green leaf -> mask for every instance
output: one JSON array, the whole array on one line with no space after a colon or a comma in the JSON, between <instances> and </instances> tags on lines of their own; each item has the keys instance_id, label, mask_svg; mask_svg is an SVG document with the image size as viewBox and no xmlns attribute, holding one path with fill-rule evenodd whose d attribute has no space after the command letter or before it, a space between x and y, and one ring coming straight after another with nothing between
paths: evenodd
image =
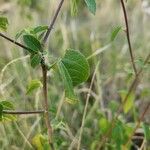
<instances>
[{"instance_id":1,"label":"green leaf","mask_svg":"<svg viewBox=\"0 0 150 150\"><path fill-rule=\"evenodd\" d=\"M128 113L134 105L134 101L135 97L134 93L132 93L128 96L128 100L127 98L126 102L123 107L124 113ZM119 92L123 103L124 98L125 98L128 92L129 91L123 90L119 91Z\"/></svg>"},{"instance_id":2,"label":"green leaf","mask_svg":"<svg viewBox=\"0 0 150 150\"><path fill-rule=\"evenodd\" d=\"M13 104L11 102L7 101L1 101L0 104L3 105L3 109L6 110L13 110L14 108Z\"/></svg>"},{"instance_id":3,"label":"green leaf","mask_svg":"<svg viewBox=\"0 0 150 150\"><path fill-rule=\"evenodd\" d=\"M42 87L42 85L41 81L40 81L36 79L34 80L30 80L32 81L28 84L27 89L27 90L26 94L30 94L34 91L41 87Z\"/></svg>"},{"instance_id":4,"label":"green leaf","mask_svg":"<svg viewBox=\"0 0 150 150\"><path fill-rule=\"evenodd\" d=\"M0 121L2 121L3 111L3 106L4 105L0 104Z\"/></svg>"},{"instance_id":5,"label":"green leaf","mask_svg":"<svg viewBox=\"0 0 150 150\"><path fill-rule=\"evenodd\" d=\"M144 133L147 141L150 141L150 125L146 124L143 124Z\"/></svg>"},{"instance_id":6,"label":"green leaf","mask_svg":"<svg viewBox=\"0 0 150 150\"><path fill-rule=\"evenodd\" d=\"M116 146L115 148L118 150L121 150L121 144L122 146L125 138L125 133L124 124L119 120L117 120L115 124L115 126L112 131L112 139L114 142Z\"/></svg>"},{"instance_id":7,"label":"green leaf","mask_svg":"<svg viewBox=\"0 0 150 150\"><path fill-rule=\"evenodd\" d=\"M32 140L32 144L36 147L37 150L44 150L43 146L47 141L46 136L45 138L42 134L38 134L34 136Z\"/></svg>"},{"instance_id":8,"label":"green leaf","mask_svg":"<svg viewBox=\"0 0 150 150\"><path fill-rule=\"evenodd\" d=\"M0 104L0 108L2 105L3 109L4 110L14 110L14 108L13 104L9 101L1 101ZM14 115L8 114L3 113L2 116L0 114L1 118L0 116L0 121L9 121L16 120L16 117Z\"/></svg>"},{"instance_id":9,"label":"green leaf","mask_svg":"<svg viewBox=\"0 0 150 150\"><path fill-rule=\"evenodd\" d=\"M57 63L59 71L62 77L65 89L65 95L67 99L67 101L71 103L75 103L77 100L77 98L75 94L74 95L73 86L74 86L78 85L83 82L87 80L89 76L89 65L84 55L82 54L78 51L70 49L68 49L65 54L63 58Z\"/></svg>"},{"instance_id":10,"label":"green leaf","mask_svg":"<svg viewBox=\"0 0 150 150\"><path fill-rule=\"evenodd\" d=\"M65 54L63 58L61 60L68 72L71 78L71 79L73 86L79 85L80 83L84 82L88 79L90 70L89 69L89 65L84 55L79 52L79 51L71 49L68 49Z\"/></svg>"},{"instance_id":11,"label":"green leaf","mask_svg":"<svg viewBox=\"0 0 150 150\"><path fill-rule=\"evenodd\" d=\"M96 4L95 0L85 0L85 2L89 10L92 14L95 14L96 12Z\"/></svg>"},{"instance_id":12,"label":"green leaf","mask_svg":"<svg viewBox=\"0 0 150 150\"><path fill-rule=\"evenodd\" d=\"M123 27L119 26L115 28L114 28L111 34L111 41L113 42L117 36L119 32L119 30L120 32L122 28Z\"/></svg>"},{"instance_id":13,"label":"green leaf","mask_svg":"<svg viewBox=\"0 0 150 150\"><path fill-rule=\"evenodd\" d=\"M102 117L103 118L100 118L99 122L99 126L100 130L103 134L106 133L110 126L110 124L108 120L106 118Z\"/></svg>"},{"instance_id":14,"label":"green leaf","mask_svg":"<svg viewBox=\"0 0 150 150\"><path fill-rule=\"evenodd\" d=\"M16 33L15 38L15 40L18 40L20 37L21 36L26 32L25 29L22 30Z\"/></svg>"},{"instance_id":15,"label":"green leaf","mask_svg":"<svg viewBox=\"0 0 150 150\"><path fill-rule=\"evenodd\" d=\"M23 36L23 40L25 44L25 45L31 49L32 50L28 52L32 53L36 53L34 52L38 53L37 52L42 50L42 48L41 44L34 36L30 35L25 35Z\"/></svg>"},{"instance_id":16,"label":"green leaf","mask_svg":"<svg viewBox=\"0 0 150 150\"><path fill-rule=\"evenodd\" d=\"M34 68L40 64L41 60L42 59L40 54L35 54L31 55L31 66Z\"/></svg>"},{"instance_id":17,"label":"green leaf","mask_svg":"<svg viewBox=\"0 0 150 150\"><path fill-rule=\"evenodd\" d=\"M38 26L34 28L33 29L33 33L36 34L46 31L48 28L48 26Z\"/></svg>"},{"instance_id":18,"label":"green leaf","mask_svg":"<svg viewBox=\"0 0 150 150\"><path fill-rule=\"evenodd\" d=\"M5 17L0 17L0 30L6 31L7 30L8 22L7 18Z\"/></svg>"},{"instance_id":19,"label":"green leaf","mask_svg":"<svg viewBox=\"0 0 150 150\"><path fill-rule=\"evenodd\" d=\"M72 104L76 103L77 102L77 98L75 94L74 94L72 81L70 76L69 73L66 68L62 62L63 61L61 61L57 63L58 67L60 73L64 84L65 90L65 96L68 98L65 100Z\"/></svg>"}]
</instances>

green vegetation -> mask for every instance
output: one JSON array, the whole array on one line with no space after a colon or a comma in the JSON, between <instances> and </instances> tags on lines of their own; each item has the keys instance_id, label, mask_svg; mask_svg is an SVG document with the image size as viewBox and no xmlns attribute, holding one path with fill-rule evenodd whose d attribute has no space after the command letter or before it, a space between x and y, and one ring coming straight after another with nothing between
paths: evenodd
<instances>
[{"instance_id":1,"label":"green vegetation","mask_svg":"<svg viewBox=\"0 0 150 150\"><path fill-rule=\"evenodd\" d=\"M68 1L62 0L43 1L39 0L19 0L11 1L0 1L0 106L0 149L5 150L75 150L98 150L102 149L107 150L127 150L135 148L145 149L150 150L150 100L150 70L149 63L150 59L149 48L149 39L150 35L149 30L149 15L142 4L147 1L139 2L134 0L128 1L113 1L107 0L103 1L89 0L72 0Z\"/></svg>"}]
</instances>

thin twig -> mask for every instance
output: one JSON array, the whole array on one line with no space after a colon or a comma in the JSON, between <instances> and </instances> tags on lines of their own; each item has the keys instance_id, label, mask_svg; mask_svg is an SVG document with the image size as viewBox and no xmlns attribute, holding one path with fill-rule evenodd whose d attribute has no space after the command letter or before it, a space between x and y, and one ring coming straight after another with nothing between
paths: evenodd
<instances>
[{"instance_id":1,"label":"thin twig","mask_svg":"<svg viewBox=\"0 0 150 150\"><path fill-rule=\"evenodd\" d=\"M43 114L44 112L44 110L30 111L17 111L7 110L3 110L3 113L6 114L19 115L25 115L30 114L28 115L33 114Z\"/></svg>"},{"instance_id":2,"label":"thin twig","mask_svg":"<svg viewBox=\"0 0 150 150\"><path fill-rule=\"evenodd\" d=\"M135 77L135 78L130 86L130 87L127 94L124 99L123 102L124 103L121 103L119 107L117 113L116 111L116 115L112 121L111 126L103 137L101 141L98 145L98 146L97 150L100 150L101 148L104 144L106 140L110 138L112 131L115 125L116 121L118 118L120 114L120 112L128 99L128 98L133 90L137 85L137 80L138 82L139 76L140 76L142 72L144 67L142 68L140 69ZM144 62L144 66L149 62L150 57L150 53L149 53Z\"/></svg>"},{"instance_id":3,"label":"thin twig","mask_svg":"<svg viewBox=\"0 0 150 150\"><path fill-rule=\"evenodd\" d=\"M43 40L43 43L47 43L46 42L52 30L57 18L61 8L63 4L64 0L61 0L56 11L54 16L51 22L47 31Z\"/></svg>"},{"instance_id":4,"label":"thin twig","mask_svg":"<svg viewBox=\"0 0 150 150\"><path fill-rule=\"evenodd\" d=\"M95 70L93 74L90 86L88 92L86 100L86 103L84 109L82 120L81 126L80 130L78 143L77 150L80 150L81 141L82 137L83 130L84 128L85 120L87 112L87 108L88 108L89 101L91 94L90 95L94 82L94 78L95 80L96 73L98 69L99 65L100 62L98 62L96 66Z\"/></svg>"},{"instance_id":5,"label":"thin twig","mask_svg":"<svg viewBox=\"0 0 150 150\"><path fill-rule=\"evenodd\" d=\"M12 39L5 35L1 33L0 32L0 36L12 43L26 50L31 51L33 51L31 49L20 43L15 41L15 40Z\"/></svg>"},{"instance_id":6,"label":"thin twig","mask_svg":"<svg viewBox=\"0 0 150 150\"><path fill-rule=\"evenodd\" d=\"M128 23L128 19L126 10L124 2L124 0L119 0L121 1L122 11L123 9L124 18L126 26L126 35L128 43L130 55L132 64L135 74L136 76L137 74L137 70L135 64L133 53L133 52L130 39L129 27Z\"/></svg>"}]
</instances>

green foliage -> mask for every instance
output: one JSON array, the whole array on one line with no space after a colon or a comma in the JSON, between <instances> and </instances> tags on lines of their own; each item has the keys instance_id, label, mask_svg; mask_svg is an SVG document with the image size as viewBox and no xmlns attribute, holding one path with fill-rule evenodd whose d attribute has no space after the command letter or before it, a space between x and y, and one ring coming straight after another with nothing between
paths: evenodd
<instances>
[{"instance_id":1,"label":"green foliage","mask_svg":"<svg viewBox=\"0 0 150 150\"><path fill-rule=\"evenodd\" d=\"M0 102L0 121L2 121L3 111L3 106Z\"/></svg>"},{"instance_id":2,"label":"green foliage","mask_svg":"<svg viewBox=\"0 0 150 150\"><path fill-rule=\"evenodd\" d=\"M143 122L143 127L145 136L147 141L150 141L150 126L148 124L144 124Z\"/></svg>"},{"instance_id":3,"label":"green foliage","mask_svg":"<svg viewBox=\"0 0 150 150\"><path fill-rule=\"evenodd\" d=\"M119 27L114 28L111 34L111 42L113 42L117 36L120 31L121 31L122 27L121 26L117 26Z\"/></svg>"},{"instance_id":4,"label":"green foliage","mask_svg":"<svg viewBox=\"0 0 150 150\"><path fill-rule=\"evenodd\" d=\"M31 62L31 66L34 68L40 64L42 60L42 55L44 55L43 49L42 45L40 41L41 37L45 32L48 28L48 26L36 26L38 27L31 28L27 28L22 30L16 34L15 38L16 40L20 37L23 36L23 40L25 45L29 48L28 50L30 54Z\"/></svg>"},{"instance_id":5,"label":"green foliage","mask_svg":"<svg viewBox=\"0 0 150 150\"><path fill-rule=\"evenodd\" d=\"M42 59L42 56L39 54L32 54L31 57L31 66L34 68L40 64Z\"/></svg>"},{"instance_id":6,"label":"green foliage","mask_svg":"<svg viewBox=\"0 0 150 150\"><path fill-rule=\"evenodd\" d=\"M92 14L95 14L96 12L96 4L95 0L85 0L85 2L89 10Z\"/></svg>"},{"instance_id":7,"label":"green foliage","mask_svg":"<svg viewBox=\"0 0 150 150\"><path fill-rule=\"evenodd\" d=\"M44 146L47 142L47 138L41 134L38 134L34 136L32 140L32 143L34 147L38 150L45 150L44 147Z\"/></svg>"},{"instance_id":8,"label":"green foliage","mask_svg":"<svg viewBox=\"0 0 150 150\"><path fill-rule=\"evenodd\" d=\"M47 31L48 27L49 26L43 25L44 26L41 25L39 26L38 26L31 28L27 28L20 31L15 35L15 37L16 41L19 37L20 39L20 36L27 34L28 34L32 35L38 39L40 38L41 34L42 34Z\"/></svg>"},{"instance_id":9,"label":"green foliage","mask_svg":"<svg viewBox=\"0 0 150 150\"><path fill-rule=\"evenodd\" d=\"M135 96L134 93L131 93L128 97L128 98L123 106L124 113L128 113L131 109L132 107L133 109ZM124 90L120 90L119 92L122 100L122 103L125 98L128 92L129 91Z\"/></svg>"},{"instance_id":10,"label":"green foliage","mask_svg":"<svg viewBox=\"0 0 150 150\"><path fill-rule=\"evenodd\" d=\"M81 83L87 80L88 79L90 70L89 69L89 65L84 55L79 52L79 51L71 49L67 49L69 50L66 50L66 52L64 56L61 60L64 65L66 68L71 78L73 86L79 85Z\"/></svg>"},{"instance_id":11,"label":"green foliage","mask_svg":"<svg viewBox=\"0 0 150 150\"><path fill-rule=\"evenodd\" d=\"M77 99L75 95L73 90L73 86L79 85L81 83L87 80L89 76L89 65L85 57L78 51L70 49L68 49L65 54L63 58L58 62L58 65L59 71L62 77L65 88L65 91L67 99L70 103L75 103Z\"/></svg>"},{"instance_id":12,"label":"green foliage","mask_svg":"<svg viewBox=\"0 0 150 150\"><path fill-rule=\"evenodd\" d=\"M105 134L109 128L110 127L110 123L105 117L101 117L99 121L99 128L103 135L104 134Z\"/></svg>"},{"instance_id":13,"label":"green foliage","mask_svg":"<svg viewBox=\"0 0 150 150\"><path fill-rule=\"evenodd\" d=\"M30 35L23 35L23 40L26 46L30 48L31 50L28 51L31 53L39 53L37 52L42 51L42 47L40 41L39 43L38 38L37 40L34 36Z\"/></svg>"},{"instance_id":14,"label":"green foliage","mask_svg":"<svg viewBox=\"0 0 150 150\"><path fill-rule=\"evenodd\" d=\"M4 101L0 101L0 121L11 121L16 119L16 117L14 115L6 114L3 113L3 110L14 110L14 105L9 101L8 101L2 100Z\"/></svg>"},{"instance_id":15,"label":"green foliage","mask_svg":"<svg viewBox=\"0 0 150 150\"><path fill-rule=\"evenodd\" d=\"M77 99L76 95L74 94L72 81L70 76L66 68L62 62L60 62L62 61L58 62L58 68L62 78L64 84L65 90L65 96L68 98L66 100L70 103L74 103L72 104L76 103Z\"/></svg>"},{"instance_id":16,"label":"green foliage","mask_svg":"<svg viewBox=\"0 0 150 150\"><path fill-rule=\"evenodd\" d=\"M2 105L4 110L13 110L14 108L14 106L11 102L7 101L1 101L0 104Z\"/></svg>"},{"instance_id":17,"label":"green foliage","mask_svg":"<svg viewBox=\"0 0 150 150\"><path fill-rule=\"evenodd\" d=\"M122 146L127 142L129 136L132 132L132 129L130 127L126 126L126 124L120 120L117 120L115 124L115 126L112 131L112 136L111 138L115 144L115 148L118 150L122 150Z\"/></svg>"},{"instance_id":18,"label":"green foliage","mask_svg":"<svg viewBox=\"0 0 150 150\"><path fill-rule=\"evenodd\" d=\"M8 22L7 18L5 17L0 17L0 30L6 31L7 30Z\"/></svg>"},{"instance_id":19,"label":"green foliage","mask_svg":"<svg viewBox=\"0 0 150 150\"><path fill-rule=\"evenodd\" d=\"M30 94L34 91L41 87L42 87L42 85L41 81L40 81L36 79L35 80L31 80L27 87L27 91L26 94Z\"/></svg>"}]
</instances>

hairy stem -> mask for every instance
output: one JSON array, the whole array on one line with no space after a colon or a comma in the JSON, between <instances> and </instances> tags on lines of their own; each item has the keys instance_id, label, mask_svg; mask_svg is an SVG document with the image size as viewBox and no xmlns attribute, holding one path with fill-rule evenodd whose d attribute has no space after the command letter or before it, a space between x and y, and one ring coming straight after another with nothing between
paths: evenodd
<instances>
[{"instance_id":1,"label":"hairy stem","mask_svg":"<svg viewBox=\"0 0 150 150\"><path fill-rule=\"evenodd\" d=\"M52 20L47 31L43 40L43 43L47 43L46 42L52 30L57 18L61 8L63 4L64 0L61 0L56 11Z\"/></svg>"},{"instance_id":2,"label":"hairy stem","mask_svg":"<svg viewBox=\"0 0 150 150\"><path fill-rule=\"evenodd\" d=\"M120 0L121 2L122 9L123 11L124 17L126 28L126 35L128 43L130 55L132 64L135 74L136 76L137 74L137 70L135 64L133 53L133 52L130 39L129 27L128 23L128 19L126 10L124 2L124 0Z\"/></svg>"},{"instance_id":3,"label":"hairy stem","mask_svg":"<svg viewBox=\"0 0 150 150\"><path fill-rule=\"evenodd\" d=\"M43 89L44 101L45 117L45 121L47 129L48 134L48 138L49 144L52 150L56 149L54 147L54 146L52 138L52 129L51 125L49 112L48 97L47 79L47 68L46 66L42 64L41 67L42 67L43 81ZM50 24L48 29L43 39L43 45L44 47L46 43L51 32L56 21L56 20L61 8L64 1L65 0L61 0L55 13L51 23ZM44 58L43 61L45 61Z\"/></svg>"},{"instance_id":4,"label":"hairy stem","mask_svg":"<svg viewBox=\"0 0 150 150\"><path fill-rule=\"evenodd\" d=\"M53 150L54 148L52 140L52 129L50 121L49 112L48 97L47 82L47 70L45 66L42 66L43 81L43 89L44 103L44 107L45 113L44 114L45 118L44 116L45 120L45 122L48 132L48 139L50 146L52 149Z\"/></svg>"},{"instance_id":5,"label":"hairy stem","mask_svg":"<svg viewBox=\"0 0 150 150\"><path fill-rule=\"evenodd\" d=\"M31 49L18 42L17 42L14 40L5 35L1 33L0 32L0 36L5 39L14 44L26 50L32 51L31 50Z\"/></svg>"}]
</instances>

